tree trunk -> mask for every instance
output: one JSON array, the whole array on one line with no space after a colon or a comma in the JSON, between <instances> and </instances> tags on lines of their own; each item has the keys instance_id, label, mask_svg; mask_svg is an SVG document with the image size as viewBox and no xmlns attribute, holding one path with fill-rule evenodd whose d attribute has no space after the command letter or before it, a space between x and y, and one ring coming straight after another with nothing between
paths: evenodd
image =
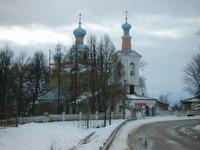
<instances>
[{"instance_id":1,"label":"tree trunk","mask_svg":"<svg viewBox=\"0 0 200 150\"><path fill-rule=\"evenodd\" d=\"M106 122L107 118L106 113L106 108L104 111L104 127L106 127Z\"/></svg>"},{"instance_id":2,"label":"tree trunk","mask_svg":"<svg viewBox=\"0 0 200 150\"><path fill-rule=\"evenodd\" d=\"M111 117L112 111L112 107L110 105L109 117L109 125L111 125L111 123L112 115Z\"/></svg>"}]
</instances>

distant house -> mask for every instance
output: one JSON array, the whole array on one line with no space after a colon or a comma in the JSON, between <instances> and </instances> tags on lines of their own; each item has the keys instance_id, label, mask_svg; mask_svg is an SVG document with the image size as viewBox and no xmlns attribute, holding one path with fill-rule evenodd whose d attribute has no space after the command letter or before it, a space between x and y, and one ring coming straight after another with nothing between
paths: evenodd
<instances>
[{"instance_id":1,"label":"distant house","mask_svg":"<svg viewBox=\"0 0 200 150\"><path fill-rule=\"evenodd\" d=\"M134 115L133 112L139 112L143 113L140 115L145 116L154 116L155 114L159 114L161 112L170 110L169 109L169 105L165 103L161 102L157 99L148 97L146 96L142 96L130 94L128 94L127 97L127 102L126 106L127 106L126 116L129 117L130 115ZM121 107L122 110L122 106L120 106L119 107L119 112Z\"/></svg>"},{"instance_id":2,"label":"distant house","mask_svg":"<svg viewBox=\"0 0 200 150\"><path fill-rule=\"evenodd\" d=\"M152 116L155 115L156 107L156 105L157 99L148 97L135 95L131 94L129 94L127 95L128 101L127 106L129 111L131 112L126 111L127 115L131 115L129 114L134 112L134 111L138 112L142 112L142 115Z\"/></svg>"},{"instance_id":3,"label":"distant house","mask_svg":"<svg viewBox=\"0 0 200 150\"><path fill-rule=\"evenodd\" d=\"M57 113L58 111L58 88L53 88L55 89L50 90L44 94L41 95L38 99L36 105L36 114L40 114L40 115L45 112L47 112L51 114ZM69 107L70 97L69 93L68 93L62 88L60 89L59 104L59 111L61 112L66 111L64 112L69 112Z\"/></svg>"},{"instance_id":4,"label":"distant house","mask_svg":"<svg viewBox=\"0 0 200 150\"><path fill-rule=\"evenodd\" d=\"M194 97L192 97L181 101L183 109L186 111L195 110L200 110L200 95Z\"/></svg>"},{"instance_id":5,"label":"distant house","mask_svg":"<svg viewBox=\"0 0 200 150\"><path fill-rule=\"evenodd\" d=\"M159 111L165 111L169 110L169 104L165 103L162 102L157 100L156 103L156 110Z\"/></svg>"},{"instance_id":6,"label":"distant house","mask_svg":"<svg viewBox=\"0 0 200 150\"><path fill-rule=\"evenodd\" d=\"M49 114L56 114L58 111L58 88L55 88L42 95L38 98L36 105L36 113L37 115L41 115L45 112ZM71 114L72 112L72 101L71 96L69 93L68 94L64 88L61 88L60 92L59 107L59 113L64 112L68 114ZM84 92L76 98L76 107L77 113L81 112L86 113L88 110L88 105L92 105L92 101L91 94L92 93Z\"/></svg>"}]
</instances>

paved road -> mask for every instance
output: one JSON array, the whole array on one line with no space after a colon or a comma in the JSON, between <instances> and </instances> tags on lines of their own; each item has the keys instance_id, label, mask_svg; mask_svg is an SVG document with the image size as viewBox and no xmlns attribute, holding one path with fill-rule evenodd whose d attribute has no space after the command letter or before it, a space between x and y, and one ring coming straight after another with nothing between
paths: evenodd
<instances>
[{"instance_id":1,"label":"paved road","mask_svg":"<svg viewBox=\"0 0 200 150\"><path fill-rule=\"evenodd\" d=\"M197 120L192 120L172 121L153 123L144 125L141 127L135 132L130 134L128 138L128 144L130 149L133 150L200 150L200 132L197 131L192 128L193 127L200 124L200 118L199 120L195 119Z\"/></svg>"}]
</instances>

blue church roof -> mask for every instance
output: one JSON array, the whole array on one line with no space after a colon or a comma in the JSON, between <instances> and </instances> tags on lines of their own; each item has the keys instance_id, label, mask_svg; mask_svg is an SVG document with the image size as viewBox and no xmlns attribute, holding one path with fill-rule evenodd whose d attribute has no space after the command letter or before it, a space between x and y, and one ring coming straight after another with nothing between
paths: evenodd
<instances>
[{"instance_id":1,"label":"blue church roof","mask_svg":"<svg viewBox=\"0 0 200 150\"><path fill-rule=\"evenodd\" d=\"M128 30L128 32L131 28L131 25L129 23L125 22L122 26L123 31L124 30Z\"/></svg>"},{"instance_id":2,"label":"blue church roof","mask_svg":"<svg viewBox=\"0 0 200 150\"><path fill-rule=\"evenodd\" d=\"M74 36L79 37L84 37L86 34L86 29L85 31L82 27L81 29L81 26L80 26L73 31Z\"/></svg>"},{"instance_id":3,"label":"blue church roof","mask_svg":"<svg viewBox=\"0 0 200 150\"><path fill-rule=\"evenodd\" d=\"M58 88L53 88L55 89L52 89L46 92L46 93L39 96L38 100L42 102L42 101L45 102L53 102L57 101L58 97ZM63 86L61 86L60 91L60 100L62 101L69 100L70 98L70 93L68 92L67 91Z\"/></svg>"},{"instance_id":4,"label":"blue church roof","mask_svg":"<svg viewBox=\"0 0 200 150\"><path fill-rule=\"evenodd\" d=\"M88 47L86 45L82 44L78 44L77 47L77 49L88 49ZM76 45L74 43L71 48L72 49L76 49Z\"/></svg>"}]
</instances>

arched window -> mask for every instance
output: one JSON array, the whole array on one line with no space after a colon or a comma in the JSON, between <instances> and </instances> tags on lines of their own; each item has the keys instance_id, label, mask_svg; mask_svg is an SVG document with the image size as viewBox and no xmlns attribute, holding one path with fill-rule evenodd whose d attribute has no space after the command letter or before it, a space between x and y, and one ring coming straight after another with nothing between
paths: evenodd
<instances>
[{"instance_id":1,"label":"arched window","mask_svg":"<svg viewBox=\"0 0 200 150\"><path fill-rule=\"evenodd\" d=\"M131 76L135 75L135 65L132 61L130 64L130 74Z\"/></svg>"}]
</instances>

